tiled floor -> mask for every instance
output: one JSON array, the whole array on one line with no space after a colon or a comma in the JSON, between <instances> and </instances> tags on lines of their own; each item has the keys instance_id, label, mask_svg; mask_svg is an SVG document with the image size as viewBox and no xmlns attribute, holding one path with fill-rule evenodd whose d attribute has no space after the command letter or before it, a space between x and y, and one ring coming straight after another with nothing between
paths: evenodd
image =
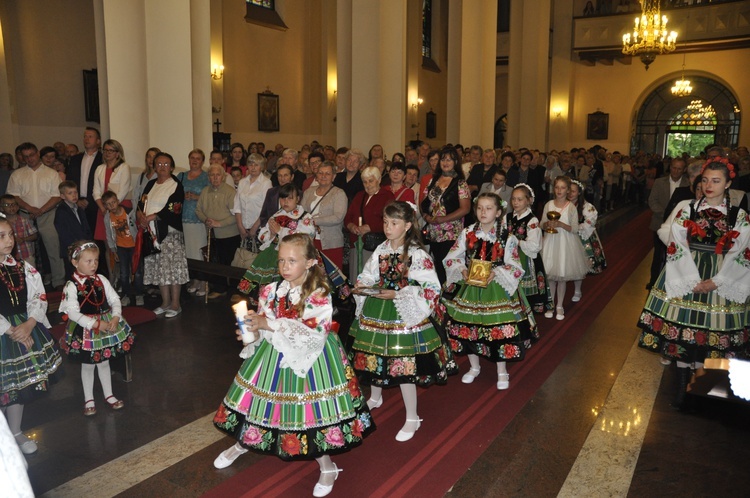
<instances>
[{"instance_id":1,"label":"tiled floor","mask_svg":"<svg viewBox=\"0 0 750 498\"><path fill-rule=\"evenodd\" d=\"M675 412L668 406L672 395L673 369L658 367L658 358L632 347L637 336L635 321L644 299L649 260L644 261L583 336L521 411L455 484L448 497L541 496L709 496L743 496L750 487L750 407L706 400L695 415ZM90 420L82 416L83 398L78 368L68 363L65 377L52 389L49 396L27 407L23 428L39 442L39 453L28 458L34 492L51 496L198 496L264 458L249 453L221 473L212 469L212 461L230 442L212 429L209 416L215 410L240 362L226 302L205 305L195 298L186 296L182 315L172 320L161 319L139 328L138 342L133 354L134 379L129 385L116 378L114 392L128 403L123 411L113 412L105 406L97 384L96 391L99 413ZM635 431L624 433L628 422L635 426L637 419L646 428L639 454L640 439L633 445ZM622 402L639 404L631 417L612 411ZM624 444L629 448L625 454L609 451ZM618 467L618 480L609 478L612 465ZM625 476L633 472L632 482Z\"/></svg>"}]
</instances>

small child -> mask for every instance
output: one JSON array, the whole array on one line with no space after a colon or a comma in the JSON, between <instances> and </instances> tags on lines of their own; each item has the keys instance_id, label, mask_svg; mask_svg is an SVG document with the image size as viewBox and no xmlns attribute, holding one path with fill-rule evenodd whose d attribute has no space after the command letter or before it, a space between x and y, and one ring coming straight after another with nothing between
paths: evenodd
<instances>
[{"instance_id":1,"label":"small child","mask_svg":"<svg viewBox=\"0 0 750 498\"><path fill-rule=\"evenodd\" d=\"M542 246L542 233L538 219L531 210L535 197L532 187L524 183L519 183L512 190L511 203L513 210L506 216L506 224L508 231L518 239L519 243L521 263L524 273L520 286L526 297L536 313L551 312L553 308L553 303L543 262L540 253Z\"/></svg>"},{"instance_id":2,"label":"small child","mask_svg":"<svg viewBox=\"0 0 750 498\"><path fill-rule=\"evenodd\" d=\"M462 231L444 262L446 269L446 284L448 291L457 283L460 287L453 298L443 298L438 317L445 324L453 351L459 354L468 354L471 369L461 378L464 384L472 383L480 373L480 355L497 365L497 390L508 390L510 379L506 363L523 359L531 341L538 339L536 324L530 307L523 293L518 291L524 272L521 265L517 238L509 233L503 223L502 199L495 193L483 192L476 199L476 223ZM481 279L472 277L476 268L488 269Z\"/></svg>"},{"instance_id":3,"label":"small child","mask_svg":"<svg viewBox=\"0 0 750 498\"><path fill-rule=\"evenodd\" d=\"M107 241L107 247L114 256L116 262L119 262L120 274L123 296L121 300L121 306L130 306L132 291L135 290L135 306L144 306L143 264L138 265L137 271L132 276L132 262L135 245L135 236L137 232L136 219L136 210L121 205L115 192L108 191L103 194L101 198L107 211L104 216L104 223ZM131 288L131 276L133 281L134 289Z\"/></svg>"},{"instance_id":4,"label":"small child","mask_svg":"<svg viewBox=\"0 0 750 498\"><path fill-rule=\"evenodd\" d=\"M2 362L2 371L0 377L0 406L8 420L8 425L23 454L30 454L37 451L37 444L22 433L21 428L24 405L48 389L50 378L63 362L48 329L50 325L46 316L47 300L42 280L36 269L27 262L15 259L12 254L15 240L11 223L6 219L0 218L0 358Z\"/></svg>"},{"instance_id":5,"label":"small child","mask_svg":"<svg viewBox=\"0 0 750 498\"><path fill-rule=\"evenodd\" d=\"M312 492L315 497L322 497L330 493L341 470L331 460L330 456L358 446L375 427L357 380L352 371L332 320L333 309L329 286L324 272L317 263L317 253L310 236L296 232L283 238L278 248L278 269L284 280L269 284L261 290L258 313L250 312L245 318L245 324L256 339L243 349L241 357L245 359L213 420L216 427L230 435L237 442L218 456L214 462L216 468L226 468L249 449L286 460L299 460L315 458L320 468L320 477Z\"/></svg>"},{"instance_id":6,"label":"small child","mask_svg":"<svg viewBox=\"0 0 750 498\"><path fill-rule=\"evenodd\" d=\"M570 177L564 176L558 176L554 181L554 199L546 203L543 212L543 219L547 220L542 225L545 230L542 252L542 258L549 282L550 292L556 305L555 316L557 320L564 320L564 309L563 304L566 291L567 282L583 279L587 273L589 268L582 245L578 236L578 218L576 208L567 198L571 183ZM555 220L551 219L546 215L553 210L559 214L559 218ZM553 313L551 310L544 313L546 318L552 318Z\"/></svg>"},{"instance_id":7,"label":"small child","mask_svg":"<svg viewBox=\"0 0 750 498\"><path fill-rule=\"evenodd\" d=\"M90 240L93 236L87 220L85 211L77 205L79 199L78 190L76 183L72 181L64 181L60 183L58 188L63 201L57 205L54 220L54 225L58 235L60 251L60 256L64 263L66 274L66 278L70 279L74 272L74 268L70 263L68 258L67 249L72 243L78 240Z\"/></svg>"},{"instance_id":8,"label":"small child","mask_svg":"<svg viewBox=\"0 0 750 498\"><path fill-rule=\"evenodd\" d=\"M231 184L235 189L236 190L240 181L243 177L242 169L238 167L232 167L230 171L231 180Z\"/></svg>"},{"instance_id":9,"label":"small child","mask_svg":"<svg viewBox=\"0 0 750 498\"><path fill-rule=\"evenodd\" d=\"M584 188L582 183L577 180L572 180L568 196L569 201L576 207L578 219L578 234L584 249L589 265L588 274L598 274L604 271L607 266L606 258L603 250L603 246L596 230L596 225L598 217L598 212L594 206L585 200L583 196ZM581 300L582 296L582 280L574 280L574 294L572 298L573 303Z\"/></svg>"},{"instance_id":10,"label":"small child","mask_svg":"<svg viewBox=\"0 0 750 498\"><path fill-rule=\"evenodd\" d=\"M15 235L16 249L14 255L16 259L26 261L31 267L35 266L35 244L32 243L38 239L38 231L34 224L27 218L18 214L19 208L19 204L13 195L9 194L0 196L0 210L5 216L12 226Z\"/></svg>"},{"instance_id":11,"label":"small child","mask_svg":"<svg viewBox=\"0 0 750 498\"><path fill-rule=\"evenodd\" d=\"M426 251L422 243L416 216L416 205L394 200L384 208L383 216L386 241L378 245L357 279L356 288L357 314L350 333L354 340L352 348L353 366L363 384L371 386L370 398L367 402L370 409L379 408L383 402L382 389L399 386L405 407L406 421L396 436L397 442L409 441L420 427L422 421L417 412L417 385L425 387L435 383L446 384L448 375L458 372L448 344L444 341L430 319L440 296L440 285L432 258Z\"/></svg>"},{"instance_id":12,"label":"small child","mask_svg":"<svg viewBox=\"0 0 750 498\"><path fill-rule=\"evenodd\" d=\"M114 411L123 408L124 402L113 396L109 358L129 354L134 340L134 336L129 326L121 316L121 305L119 297L107 278L96 273L98 267L99 251L98 246L92 241L77 241L69 247L69 258L76 271L64 287L62 300L59 309L67 323L65 335L60 341L60 345L71 360L82 364L82 381L85 400L84 416L94 416L96 412L93 392L94 380L94 370L97 369L106 402Z\"/></svg>"}]
</instances>

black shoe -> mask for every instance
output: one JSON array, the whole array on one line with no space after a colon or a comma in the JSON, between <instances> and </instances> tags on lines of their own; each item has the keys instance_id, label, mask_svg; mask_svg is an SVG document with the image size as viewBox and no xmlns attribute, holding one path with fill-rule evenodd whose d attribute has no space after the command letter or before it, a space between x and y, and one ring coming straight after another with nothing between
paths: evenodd
<instances>
[{"instance_id":1,"label":"black shoe","mask_svg":"<svg viewBox=\"0 0 750 498\"><path fill-rule=\"evenodd\" d=\"M651 283L647 283L649 284L646 284L645 289L649 291L651 290L653 285Z\"/></svg>"},{"instance_id":2,"label":"black shoe","mask_svg":"<svg viewBox=\"0 0 750 498\"><path fill-rule=\"evenodd\" d=\"M691 411L694 407L694 396L689 394L687 390L689 384L693 373L689 367L682 368L677 366L677 376L678 374L677 383L677 391L674 399L671 405L674 409L681 411Z\"/></svg>"}]
</instances>

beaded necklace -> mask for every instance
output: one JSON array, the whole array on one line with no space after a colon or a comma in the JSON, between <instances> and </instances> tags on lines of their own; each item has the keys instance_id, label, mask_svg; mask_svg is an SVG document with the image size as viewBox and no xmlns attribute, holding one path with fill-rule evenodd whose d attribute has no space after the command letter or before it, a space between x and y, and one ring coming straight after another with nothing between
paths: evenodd
<instances>
[{"instance_id":1,"label":"beaded necklace","mask_svg":"<svg viewBox=\"0 0 750 498\"><path fill-rule=\"evenodd\" d=\"M90 276L83 275L75 271L76 278L83 279L83 282L78 283L77 286L79 292L85 292L83 304L87 302L93 305L98 309L99 309L106 299L106 294L103 290L103 285L98 275ZM96 290L97 288L102 290L100 300L97 300L97 295ZM90 282L92 284L89 288L85 285Z\"/></svg>"},{"instance_id":2,"label":"beaded necklace","mask_svg":"<svg viewBox=\"0 0 750 498\"><path fill-rule=\"evenodd\" d=\"M9 268L6 264L0 265L4 271L0 271L0 280L7 289L12 303L16 307L19 303L18 292L25 289L25 276L23 271L20 262ZM18 285L13 285L13 275L17 276L19 281ZM12 272L10 268L14 268Z\"/></svg>"}]
</instances>

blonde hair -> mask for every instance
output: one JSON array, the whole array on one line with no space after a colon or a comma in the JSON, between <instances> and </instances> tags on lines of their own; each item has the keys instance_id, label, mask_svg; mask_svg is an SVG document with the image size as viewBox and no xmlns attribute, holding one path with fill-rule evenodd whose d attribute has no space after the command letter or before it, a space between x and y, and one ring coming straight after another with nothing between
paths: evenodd
<instances>
[{"instance_id":1,"label":"blonde hair","mask_svg":"<svg viewBox=\"0 0 750 498\"><path fill-rule=\"evenodd\" d=\"M306 299L316 292L321 292L327 295L331 293L331 289L326 274L317 262L318 258L317 250L314 245L312 240L309 235L302 233L296 233L285 236L282 240L280 244L291 244L301 248L303 252L303 255L306 260L315 260L317 263L310 267L307 275L301 287L300 300L296 307L300 318L303 314Z\"/></svg>"}]
</instances>

